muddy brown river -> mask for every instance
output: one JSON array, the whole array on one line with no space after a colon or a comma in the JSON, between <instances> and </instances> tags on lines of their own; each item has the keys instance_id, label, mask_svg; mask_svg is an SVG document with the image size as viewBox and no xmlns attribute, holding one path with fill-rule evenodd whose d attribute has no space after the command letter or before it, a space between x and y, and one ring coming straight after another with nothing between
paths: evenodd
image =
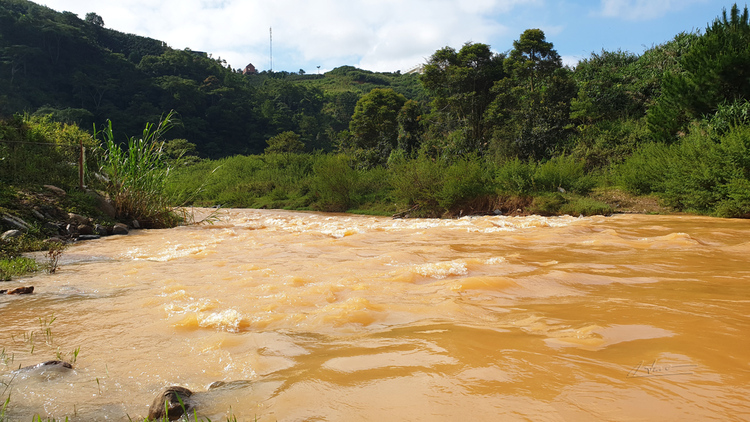
<instances>
[{"instance_id":1,"label":"muddy brown river","mask_svg":"<svg viewBox=\"0 0 750 422\"><path fill-rule=\"evenodd\" d=\"M479 217L450 220L406 219L257 210L225 210L216 224L139 232L80 243L67 249L58 272L3 284L36 286L33 296L0 296L0 391L7 421L29 421L36 416L74 421L125 421L145 417L152 399L167 385L181 385L196 392L197 416L223 422L229 415L247 421L750 421L750 221L686 216L619 215L612 217ZM58 357L75 362L73 372L39 374L13 370ZM213 381L227 382L208 391Z\"/></svg>"}]
</instances>

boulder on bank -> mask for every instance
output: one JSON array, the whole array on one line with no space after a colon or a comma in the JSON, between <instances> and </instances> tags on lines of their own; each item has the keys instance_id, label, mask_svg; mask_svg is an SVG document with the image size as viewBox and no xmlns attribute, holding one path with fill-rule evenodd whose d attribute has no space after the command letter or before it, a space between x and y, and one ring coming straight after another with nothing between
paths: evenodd
<instances>
[{"instance_id":1,"label":"boulder on bank","mask_svg":"<svg viewBox=\"0 0 750 422\"><path fill-rule=\"evenodd\" d=\"M65 197L66 195L66 191L58 187L51 185L43 185L44 188L57 196L61 197Z\"/></svg>"},{"instance_id":2,"label":"boulder on bank","mask_svg":"<svg viewBox=\"0 0 750 422\"><path fill-rule=\"evenodd\" d=\"M95 234L94 229L95 228L88 224L82 224L77 227L78 234L81 235L93 235Z\"/></svg>"},{"instance_id":3,"label":"boulder on bank","mask_svg":"<svg viewBox=\"0 0 750 422\"><path fill-rule=\"evenodd\" d=\"M194 394L186 388L178 386L170 386L161 392L155 399L151 405L147 420L160 421L166 418L167 420L172 421L179 419L184 414L190 411L192 407L190 397Z\"/></svg>"},{"instance_id":4,"label":"boulder on bank","mask_svg":"<svg viewBox=\"0 0 750 422\"><path fill-rule=\"evenodd\" d=\"M126 235L129 233L128 226L122 223L118 223L114 225L112 230L112 234L117 235Z\"/></svg>"},{"instance_id":5,"label":"boulder on bank","mask_svg":"<svg viewBox=\"0 0 750 422\"><path fill-rule=\"evenodd\" d=\"M106 236L109 234L107 228L103 226L100 224L96 224L94 228L95 235L96 234L97 234L101 236Z\"/></svg>"},{"instance_id":6,"label":"boulder on bank","mask_svg":"<svg viewBox=\"0 0 750 422\"><path fill-rule=\"evenodd\" d=\"M68 213L68 220L72 223L76 225L86 225L90 223L90 222L89 218L83 216L78 214L72 213Z\"/></svg>"},{"instance_id":7,"label":"boulder on bank","mask_svg":"<svg viewBox=\"0 0 750 422\"><path fill-rule=\"evenodd\" d=\"M0 235L0 239L2 240L6 240L17 237L19 237L24 233L20 230L14 230L16 229L12 230L9 230Z\"/></svg>"},{"instance_id":8,"label":"boulder on bank","mask_svg":"<svg viewBox=\"0 0 750 422\"><path fill-rule=\"evenodd\" d=\"M1 222L17 230L20 230L26 233L29 229L29 225L23 220L19 218L9 214L3 214L0 218L0 222Z\"/></svg>"},{"instance_id":9,"label":"boulder on bank","mask_svg":"<svg viewBox=\"0 0 750 422\"><path fill-rule=\"evenodd\" d=\"M113 201L107 197L95 191L91 190L87 190L86 193L89 196L93 198L97 201L97 207L100 211L108 216L113 219L116 217L116 209Z\"/></svg>"}]
</instances>

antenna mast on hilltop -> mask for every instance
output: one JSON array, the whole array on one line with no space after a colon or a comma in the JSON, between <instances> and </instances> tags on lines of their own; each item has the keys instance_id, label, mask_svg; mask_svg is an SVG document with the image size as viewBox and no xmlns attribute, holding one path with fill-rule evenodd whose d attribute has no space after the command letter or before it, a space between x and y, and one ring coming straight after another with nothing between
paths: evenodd
<instances>
[{"instance_id":1,"label":"antenna mast on hilltop","mask_svg":"<svg viewBox=\"0 0 750 422\"><path fill-rule=\"evenodd\" d=\"M272 27L269 27L270 45L270 71L273 72L273 50L272 31Z\"/></svg>"}]
</instances>

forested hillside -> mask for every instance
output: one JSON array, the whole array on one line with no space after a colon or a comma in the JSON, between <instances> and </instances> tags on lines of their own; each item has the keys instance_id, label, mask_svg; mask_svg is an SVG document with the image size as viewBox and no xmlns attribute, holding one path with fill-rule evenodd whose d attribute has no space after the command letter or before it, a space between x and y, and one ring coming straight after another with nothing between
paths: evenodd
<instances>
[{"instance_id":1,"label":"forested hillside","mask_svg":"<svg viewBox=\"0 0 750 422\"><path fill-rule=\"evenodd\" d=\"M421 74L375 73L344 65L320 76L285 72L264 72L245 75L206 53L172 49L158 41L107 29L93 12L82 19L68 12L59 13L24 0L4 0L0 5L0 113L7 115L24 112L89 127L114 121L115 134L131 135L173 109L181 122L168 134L174 145L196 145L199 156L219 160L181 168L175 191L198 187L220 163L224 187L204 190L194 203L346 210L382 202L413 211L412 216L500 210L500 203L536 204L531 212L583 212L565 205L597 189L618 189L637 195L657 195L665 205L681 210L729 216L750 216L750 73L750 25L747 9L733 8L707 20L706 30L677 34L669 42L652 47L640 55L625 51L597 51L572 68L564 66L551 40L539 28L521 32L510 51L498 53L480 42L439 49L426 61ZM590 212L604 212L609 208L594 206Z\"/></svg>"},{"instance_id":2,"label":"forested hillside","mask_svg":"<svg viewBox=\"0 0 750 422\"><path fill-rule=\"evenodd\" d=\"M172 49L163 42L106 28L101 18L92 13L85 20L69 12L60 13L25 0L5 0L0 3L0 115L8 116L21 112L51 114L60 121L76 123L87 129L111 119L122 133L137 133L146 121L157 121L162 114L175 109L182 121L169 136L187 139L196 145L202 155L212 157L263 152L268 138L285 131L299 133L308 151L317 149L330 150L337 133L346 128L359 96L376 86L390 87L411 97L420 97L422 90L415 75L378 74L345 66L323 75L302 75L285 72L265 72L246 76L207 53Z\"/></svg>"}]
</instances>

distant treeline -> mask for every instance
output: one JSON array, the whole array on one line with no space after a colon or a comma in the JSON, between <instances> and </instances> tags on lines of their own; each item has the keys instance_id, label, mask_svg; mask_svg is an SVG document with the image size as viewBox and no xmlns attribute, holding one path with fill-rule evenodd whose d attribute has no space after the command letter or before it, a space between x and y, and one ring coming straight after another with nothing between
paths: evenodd
<instances>
[{"instance_id":1,"label":"distant treeline","mask_svg":"<svg viewBox=\"0 0 750 422\"><path fill-rule=\"evenodd\" d=\"M118 132L137 134L145 121L156 121L163 113L174 109L182 121L168 135L201 158L233 160L230 156L267 153L267 157L248 158L255 172L273 156L273 172L299 162L290 174L323 174L325 166L338 168L340 184L360 172L387 171L390 185L404 208L434 209L427 214L449 211L456 207L436 196L427 201L399 196L400 183L409 178L429 195L438 181L416 175L435 171L446 186L445 173L461 182L476 164L482 173L482 190L470 183L452 194L468 204L472 199L514 191L520 196L538 193L537 185L559 193L579 189L543 182L545 169L562 167L586 180L582 193L596 186L618 186L636 194L655 194L678 209L732 216L750 216L750 162L747 124L750 117L750 27L747 10L735 6L710 22L705 30L681 34L640 54L622 51L600 51L569 69L541 29L524 30L509 52L495 53L487 44L467 43L459 49L445 47L435 52L424 65L422 74L376 73L344 66L321 75L271 71L247 76L207 54L169 48L158 41L108 30L93 12L83 20L68 12L60 13L24 0L8 0L0 4L0 113L8 115L24 111L87 127L112 119ZM280 173L263 187L249 186L245 191L284 196ZM304 207L320 201L310 196L321 185L294 182L290 187L303 188ZM243 191L227 186L239 198ZM346 201L336 209L356 206ZM188 173L212 165L200 164ZM342 171L343 162L352 172Z\"/></svg>"}]
</instances>

